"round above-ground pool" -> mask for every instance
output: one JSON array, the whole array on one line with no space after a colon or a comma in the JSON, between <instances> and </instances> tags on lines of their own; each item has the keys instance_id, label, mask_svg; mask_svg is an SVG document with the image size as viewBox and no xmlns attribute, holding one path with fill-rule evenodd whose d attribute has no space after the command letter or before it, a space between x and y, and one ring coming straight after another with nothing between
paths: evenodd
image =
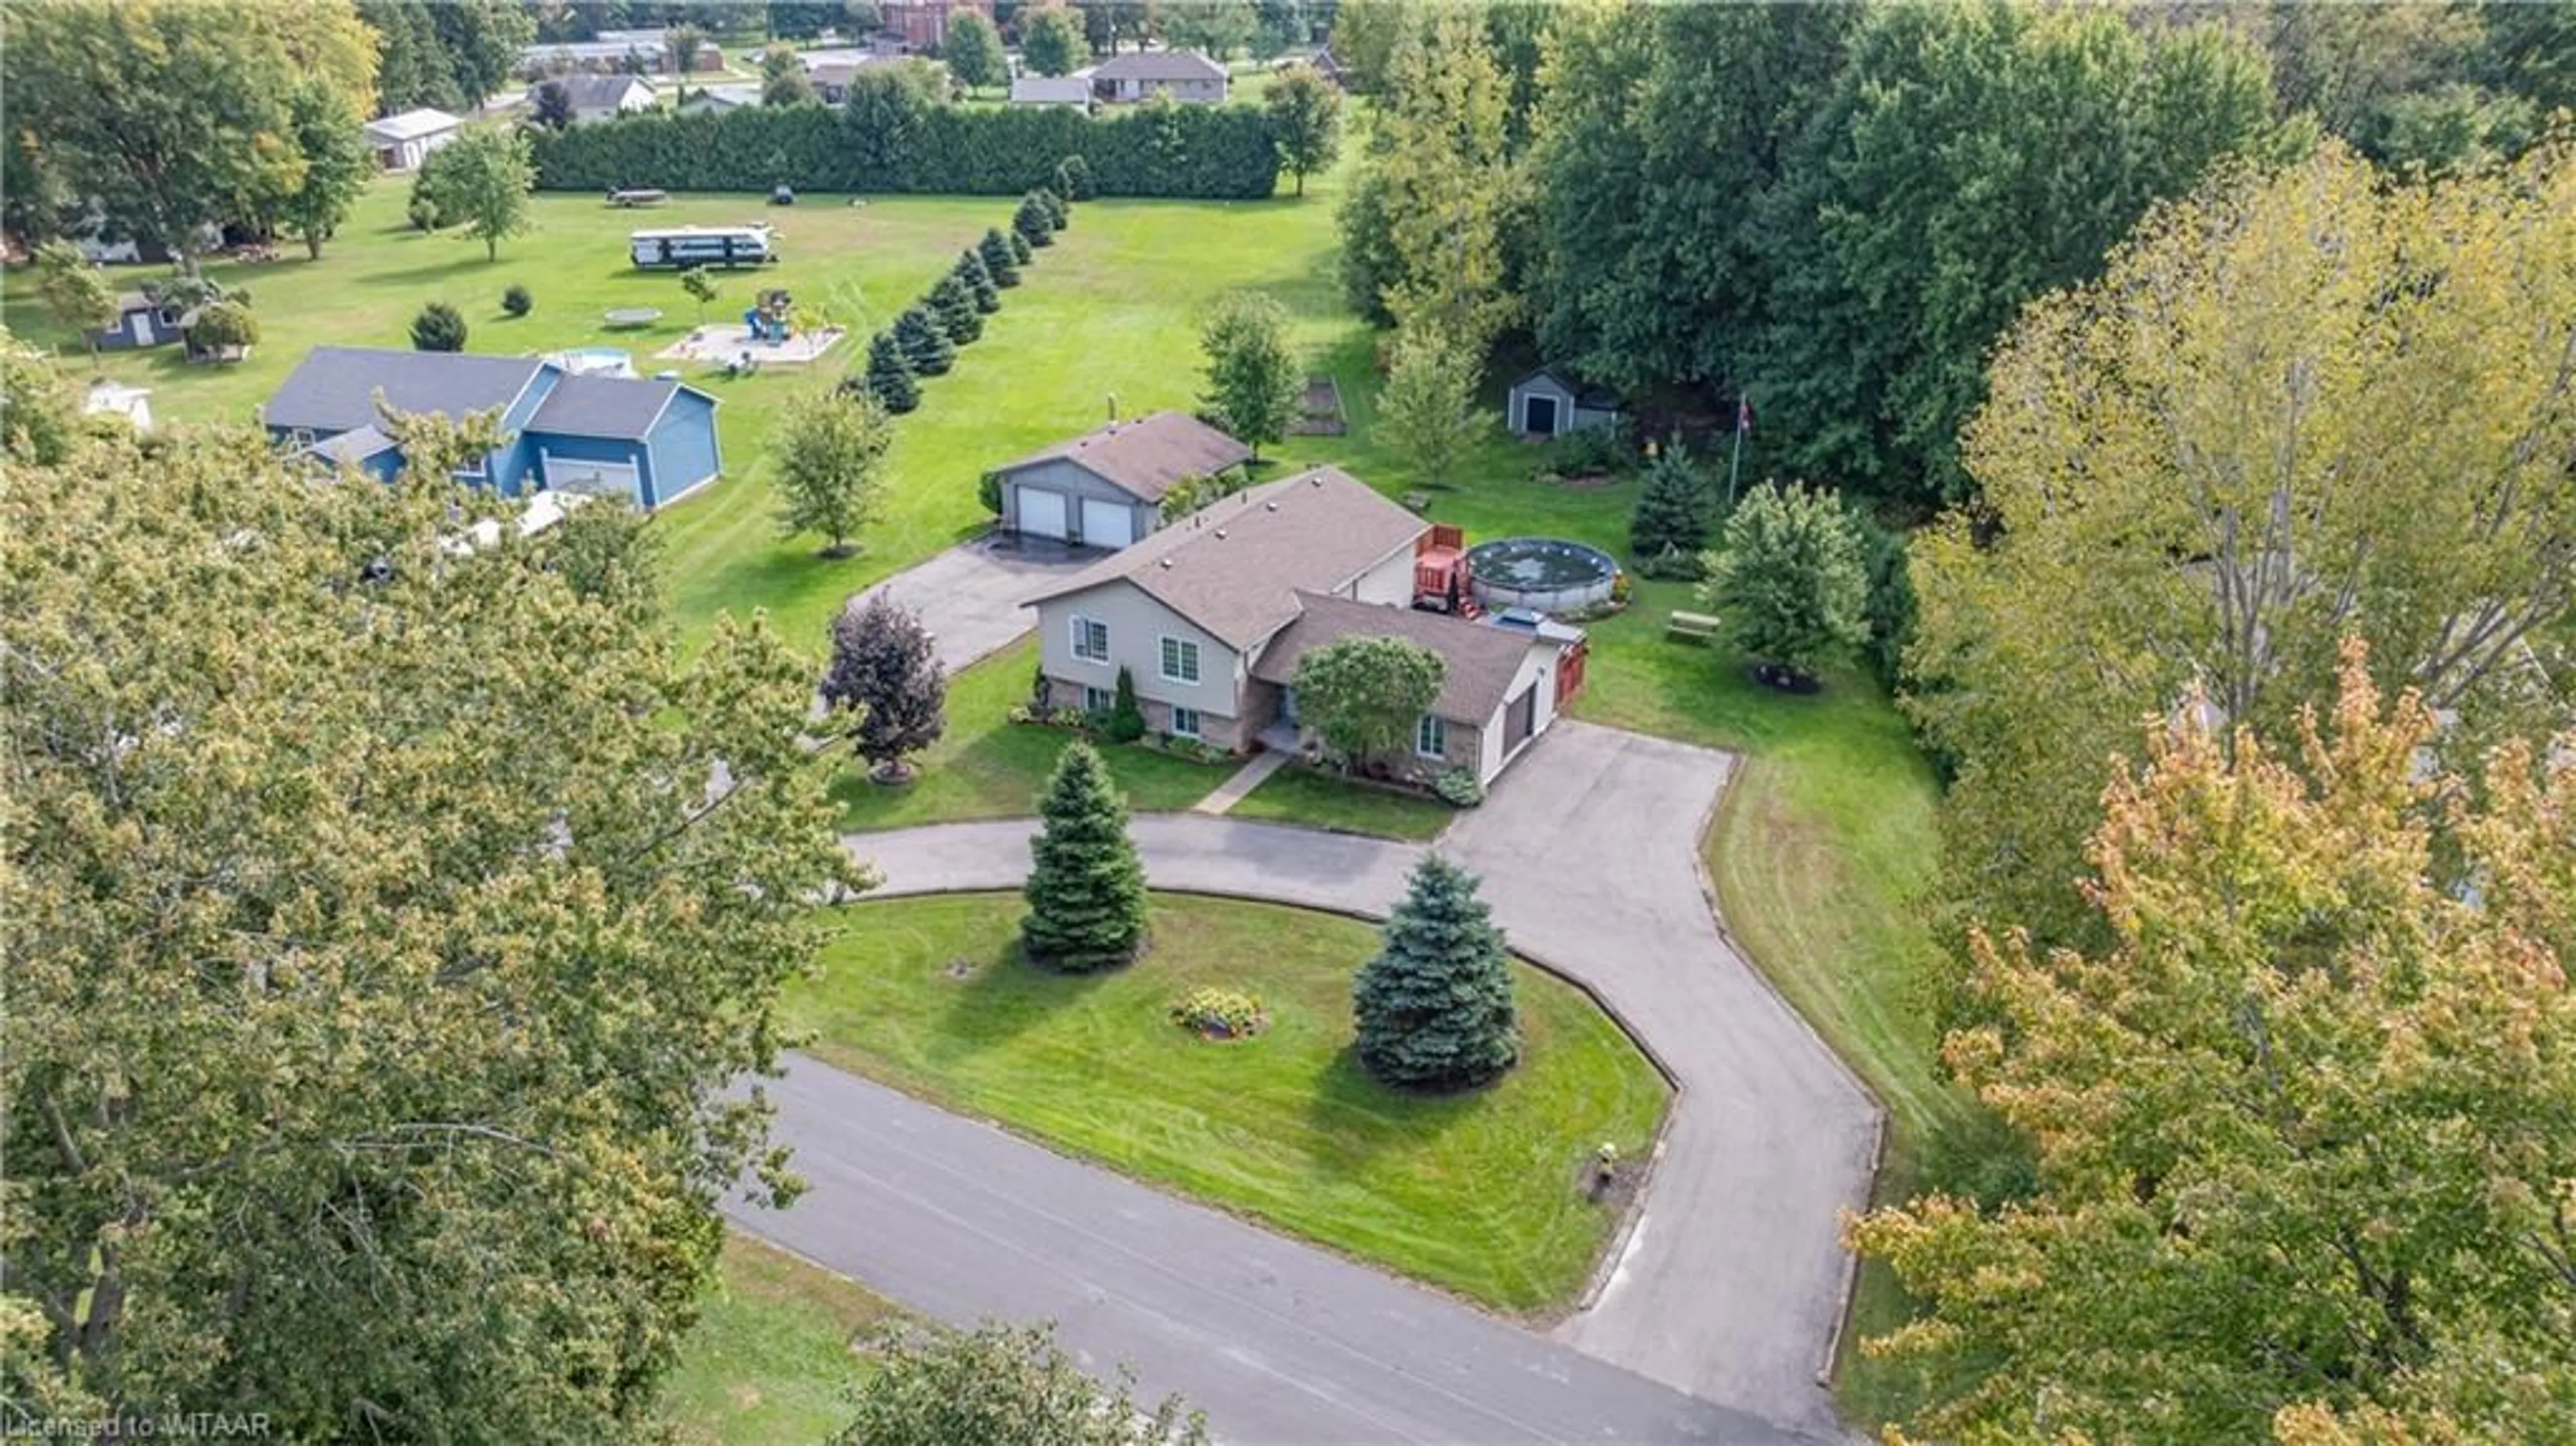
<instances>
[{"instance_id":1,"label":"round above-ground pool","mask_svg":"<svg viewBox=\"0 0 2576 1446\"><path fill-rule=\"evenodd\" d=\"M1468 554L1475 598L1489 609L1519 608L1548 613L1578 612L1609 600L1618 568L1614 559L1595 547L1559 539L1524 537L1499 540L1475 546Z\"/></svg>"}]
</instances>

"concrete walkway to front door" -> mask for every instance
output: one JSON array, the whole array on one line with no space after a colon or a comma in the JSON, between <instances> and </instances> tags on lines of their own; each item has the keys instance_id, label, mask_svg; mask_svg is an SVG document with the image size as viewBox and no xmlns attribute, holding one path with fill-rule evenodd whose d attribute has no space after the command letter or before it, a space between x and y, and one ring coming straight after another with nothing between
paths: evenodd
<instances>
[{"instance_id":1,"label":"concrete walkway to front door","mask_svg":"<svg viewBox=\"0 0 2576 1446\"><path fill-rule=\"evenodd\" d=\"M1290 754L1266 748L1190 808L1191 812L1210 815L1224 815L1289 761Z\"/></svg>"}]
</instances>

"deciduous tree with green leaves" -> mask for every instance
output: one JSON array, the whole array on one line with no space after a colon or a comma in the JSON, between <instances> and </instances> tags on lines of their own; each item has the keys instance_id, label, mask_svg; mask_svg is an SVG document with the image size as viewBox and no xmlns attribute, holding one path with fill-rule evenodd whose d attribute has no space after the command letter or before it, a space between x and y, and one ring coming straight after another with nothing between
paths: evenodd
<instances>
[{"instance_id":1,"label":"deciduous tree with green leaves","mask_svg":"<svg viewBox=\"0 0 2576 1446\"><path fill-rule=\"evenodd\" d=\"M762 106L779 107L813 103L819 98L802 59L792 46L773 44L764 49L761 62L762 86Z\"/></svg>"},{"instance_id":2,"label":"deciduous tree with green leaves","mask_svg":"<svg viewBox=\"0 0 2576 1446\"><path fill-rule=\"evenodd\" d=\"M959 1334L930 1334L906 1325L889 1328L873 1339L869 1357L875 1368L851 1389L855 1417L833 1440L832 1446L977 1446L1007 1442L1019 1446L1211 1446L1203 1417L1173 1395L1148 1408L1134 1399L1134 1371L1122 1366L1114 1385L1104 1386L1054 1344L1051 1327L1014 1327L989 1323Z\"/></svg>"},{"instance_id":3,"label":"deciduous tree with green leaves","mask_svg":"<svg viewBox=\"0 0 2576 1446\"><path fill-rule=\"evenodd\" d=\"M1201 400L1226 431L1251 448L1256 460L1263 444L1281 441L1299 411L1304 373L1289 342L1287 311L1276 300L1257 292L1230 292L1218 299L1201 326L1201 340L1207 386Z\"/></svg>"},{"instance_id":4,"label":"deciduous tree with green leaves","mask_svg":"<svg viewBox=\"0 0 2576 1446\"><path fill-rule=\"evenodd\" d=\"M1170 48L1198 52L1222 64L1234 54L1250 45L1258 28L1258 19L1244 0L1205 0L1201 3L1172 5L1161 8L1155 16L1165 44Z\"/></svg>"},{"instance_id":5,"label":"deciduous tree with green leaves","mask_svg":"<svg viewBox=\"0 0 2576 1446\"><path fill-rule=\"evenodd\" d=\"M698 59L709 44L708 33L694 25L685 23L669 26L664 35L664 46L670 58L676 86L676 102L685 103L688 98L690 77L696 72Z\"/></svg>"},{"instance_id":6,"label":"deciduous tree with green leaves","mask_svg":"<svg viewBox=\"0 0 2576 1446\"><path fill-rule=\"evenodd\" d=\"M323 245L348 214L375 174L374 159L362 134L360 117L340 88L310 76L287 93L286 104L295 146L304 161L303 173L284 198L283 213L289 226L303 239L311 259L321 258Z\"/></svg>"},{"instance_id":7,"label":"deciduous tree with green leaves","mask_svg":"<svg viewBox=\"0 0 2576 1446\"><path fill-rule=\"evenodd\" d=\"M1850 1232L1861 1252L1889 1262L1927 1314L1869 1348L1935 1366L1934 1379L1956 1383L1910 1424L1942 1440L2547 1441L2576 1435L2567 1341L2576 1301L2576 999L2567 978L2576 938L2576 765L2515 741L2493 753L2478 784L2426 765L2438 723L2419 693L2386 704L2357 643L2346 648L2328 721L2302 709L2277 748L2246 732L2223 742L2193 705L2150 734L2143 765L2119 767L2103 801L2082 897L2100 918L2100 948L2046 951L2003 923L1971 933L1971 986L1994 1022L1950 1035L1945 1058L2039 1150L2039 1194L1999 1214L1939 1196L1872 1213Z\"/></svg>"},{"instance_id":8,"label":"deciduous tree with green leaves","mask_svg":"<svg viewBox=\"0 0 2576 1446\"><path fill-rule=\"evenodd\" d=\"M1823 661L1866 640L1868 580L1861 540L1843 503L1829 492L1802 486L1767 485L1749 492L1723 526L1724 547L1705 556L1701 601L1721 614L1734 640L1757 661L1765 680L1803 688Z\"/></svg>"},{"instance_id":9,"label":"deciduous tree with green leaves","mask_svg":"<svg viewBox=\"0 0 2576 1446\"><path fill-rule=\"evenodd\" d=\"M1509 89L1474 10L1442 6L1408 30L1395 49L1388 104L1377 120L1369 163L1383 192L1378 208L1395 271L1382 279L1377 306L1398 322L1436 328L1480 363L1493 336L1519 309L1505 282L1504 230L1516 185L1505 133Z\"/></svg>"},{"instance_id":10,"label":"deciduous tree with green leaves","mask_svg":"<svg viewBox=\"0 0 2576 1446\"><path fill-rule=\"evenodd\" d=\"M1069 972L1089 972L1130 963L1146 947L1147 901L1143 869L1127 830L1127 808L1098 752L1078 738L1066 746L1038 803L1043 828L1032 840L1033 866L1023 891L1029 910L1020 927L1023 952L1036 964Z\"/></svg>"},{"instance_id":11,"label":"deciduous tree with green leaves","mask_svg":"<svg viewBox=\"0 0 2576 1446\"><path fill-rule=\"evenodd\" d=\"M682 289L695 303L698 319L702 324L706 305L715 299L718 293L718 287L713 277L704 266L693 266L680 271L679 280Z\"/></svg>"},{"instance_id":12,"label":"deciduous tree with green leaves","mask_svg":"<svg viewBox=\"0 0 2576 1446\"><path fill-rule=\"evenodd\" d=\"M2503 735L2545 729L2568 696L2556 655L2576 584L2576 496L2564 484L2564 458L2576 455L2576 375L2568 365L2576 292L2564 218L2576 212L2576 148L2560 141L2501 172L2415 185L2394 182L2337 145L2286 171L2233 170L2138 229L2098 282L2035 305L1995 353L1991 397L1962 444L1984 507L1948 519L1914 543L1921 626L1910 664L1924 684L1908 705L1932 741L1961 762L1943 817L1951 897L2050 937L2085 923L2063 891L2095 819L2102 759L2135 754L2134 719L2163 714L2196 681L2225 718L2277 743L2301 703L2330 689L2342 636L2365 636L2383 688L2414 684L2460 721L2442 743L2468 757Z\"/></svg>"},{"instance_id":13,"label":"deciduous tree with green leaves","mask_svg":"<svg viewBox=\"0 0 2576 1446\"><path fill-rule=\"evenodd\" d=\"M2216 160L2267 151L2279 140L2263 55L2217 24L2147 34L2112 9L2043 6L2027 0L1965 0L1959 4L1862 8L1831 91L1808 122L1756 227L1767 240L1768 314L1757 362L1774 459L1787 470L1929 509L1965 498L1969 484L1956 456L1959 430L1986 394L1985 359L2025 302L2097 274L2105 254L2156 200L2185 195Z\"/></svg>"},{"instance_id":14,"label":"deciduous tree with green leaves","mask_svg":"<svg viewBox=\"0 0 2576 1446\"><path fill-rule=\"evenodd\" d=\"M1432 486L1450 486L1457 463L1473 443L1479 424L1473 410L1475 388L1480 368L1478 355L1433 327L1417 323L1400 329L1393 343L1391 369L1379 396L1376 427L1388 444L1408 463L1422 482Z\"/></svg>"},{"instance_id":15,"label":"deciduous tree with green leaves","mask_svg":"<svg viewBox=\"0 0 2576 1446\"><path fill-rule=\"evenodd\" d=\"M462 223L466 235L487 245L487 260L496 260L498 241L533 229L528 196L536 181L528 136L513 128L487 128L468 131L431 153L421 173L441 217L448 223Z\"/></svg>"},{"instance_id":16,"label":"deciduous tree with green leaves","mask_svg":"<svg viewBox=\"0 0 2576 1446\"><path fill-rule=\"evenodd\" d=\"M969 8L954 11L947 19L941 55L947 67L959 84L970 90L1004 86L1009 81L1007 58L998 32L987 17Z\"/></svg>"},{"instance_id":17,"label":"deciduous tree with green leaves","mask_svg":"<svg viewBox=\"0 0 2576 1446\"><path fill-rule=\"evenodd\" d=\"M793 1194L758 1100L728 1088L776 1066L778 989L812 961L813 902L866 884L836 838L822 767L799 745L813 678L760 623L723 622L688 662L661 626L569 588L545 534L459 555L447 539L499 501L429 476L401 487L323 486L252 441L219 433L165 440L147 460L132 442L86 440L62 465L17 464L0 499L0 705L11 815L0 910L10 921L9 1009L0 1014L0 1118L11 1160L6 1310L12 1399L50 1419L102 1420L185 1402L255 1404L282 1438L328 1440L358 1428L429 1440L595 1443L650 1430L656 1381L677 1356L723 1239L715 1204L754 1171L764 1197Z\"/></svg>"},{"instance_id":18,"label":"deciduous tree with green leaves","mask_svg":"<svg viewBox=\"0 0 2576 1446\"><path fill-rule=\"evenodd\" d=\"M95 364L99 353L98 335L116 323L119 316L118 295L101 268L89 261L75 245L57 239L40 245L35 256L37 293L54 320L65 329L79 333Z\"/></svg>"},{"instance_id":19,"label":"deciduous tree with green leaves","mask_svg":"<svg viewBox=\"0 0 2576 1446\"><path fill-rule=\"evenodd\" d=\"M885 481L881 466L892 435L887 411L869 391L835 387L812 394L789 409L773 435L772 448L780 530L787 537L820 532L828 541L821 554L829 559L849 556L856 550L851 538L881 510Z\"/></svg>"},{"instance_id":20,"label":"deciduous tree with green leaves","mask_svg":"<svg viewBox=\"0 0 2576 1446\"><path fill-rule=\"evenodd\" d=\"M1420 720L1436 700L1445 677L1446 662L1439 654L1399 636L1350 636L1304 653L1293 674L1299 722L1316 730L1326 749L1354 768L1364 768L1375 760L1411 754Z\"/></svg>"},{"instance_id":21,"label":"deciduous tree with green leaves","mask_svg":"<svg viewBox=\"0 0 2576 1446\"><path fill-rule=\"evenodd\" d=\"M1307 175L1328 169L1340 153L1342 93L1311 66L1300 62L1276 75L1263 103L1271 119L1281 159L1294 178L1296 195L1302 196Z\"/></svg>"},{"instance_id":22,"label":"deciduous tree with green leaves","mask_svg":"<svg viewBox=\"0 0 2576 1446\"><path fill-rule=\"evenodd\" d=\"M1030 70L1039 76L1056 77L1066 76L1086 63L1090 53L1078 18L1061 6L1049 6L1032 11L1024 11L1019 23L1023 60Z\"/></svg>"},{"instance_id":23,"label":"deciduous tree with green leaves","mask_svg":"<svg viewBox=\"0 0 2576 1446\"><path fill-rule=\"evenodd\" d=\"M1353 988L1358 1056L1373 1076L1389 1083L1423 1089L1463 1089L1489 1083L1519 1060L1520 1045L1510 961L1501 931L1491 923L1489 907L1477 896L1477 878L1435 852L1414 867L1406 893L1382 927L1383 949L1357 972Z\"/></svg>"}]
</instances>

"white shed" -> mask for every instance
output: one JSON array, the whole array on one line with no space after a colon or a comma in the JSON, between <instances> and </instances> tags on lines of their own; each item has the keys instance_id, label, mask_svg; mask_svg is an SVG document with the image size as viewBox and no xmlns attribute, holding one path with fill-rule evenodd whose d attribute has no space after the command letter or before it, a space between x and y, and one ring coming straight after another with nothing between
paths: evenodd
<instances>
[{"instance_id":1,"label":"white shed","mask_svg":"<svg viewBox=\"0 0 2576 1446\"><path fill-rule=\"evenodd\" d=\"M362 129L370 148L375 152L381 170L406 171L416 169L432 151L455 139L461 133L462 119L434 108L420 108L366 123Z\"/></svg>"},{"instance_id":2,"label":"white shed","mask_svg":"<svg viewBox=\"0 0 2576 1446\"><path fill-rule=\"evenodd\" d=\"M1618 398L1601 388L1586 386L1558 368L1543 367L1514 383L1508 393L1505 421L1510 432L1526 437L1551 437L1616 423L1620 415Z\"/></svg>"}]
</instances>

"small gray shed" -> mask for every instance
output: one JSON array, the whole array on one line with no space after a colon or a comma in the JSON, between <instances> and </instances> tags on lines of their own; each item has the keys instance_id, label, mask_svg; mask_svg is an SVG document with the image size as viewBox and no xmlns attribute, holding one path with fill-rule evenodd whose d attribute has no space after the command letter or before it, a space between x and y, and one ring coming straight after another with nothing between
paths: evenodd
<instances>
[{"instance_id":1,"label":"small gray shed","mask_svg":"<svg viewBox=\"0 0 2576 1446\"><path fill-rule=\"evenodd\" d=\"M1524 437L1551 437L1616 423L1620 415L1618 398L1604 389L1584 385L1559 368L1542 367L1514 383L1507 396L1506 423L1509 430Z\"/></svg>"}]
</instances>

